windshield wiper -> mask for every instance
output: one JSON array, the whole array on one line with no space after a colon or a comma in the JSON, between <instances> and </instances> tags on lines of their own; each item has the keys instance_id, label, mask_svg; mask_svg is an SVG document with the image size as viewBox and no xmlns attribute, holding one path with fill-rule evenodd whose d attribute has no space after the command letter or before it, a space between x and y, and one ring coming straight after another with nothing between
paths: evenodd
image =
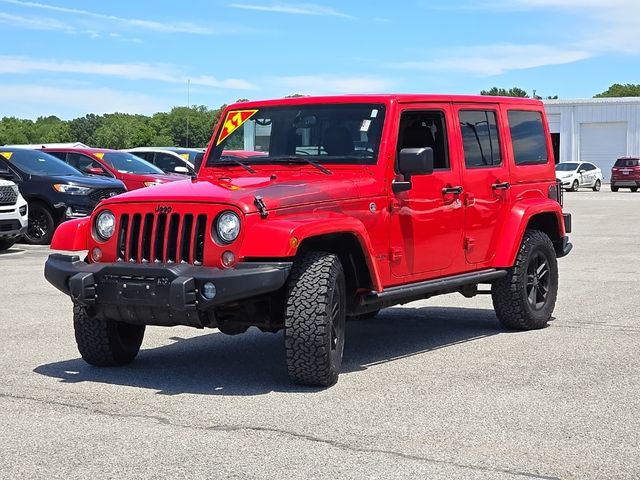
<instances>
[{"instance_id":1,"label":"windshield wiper","mask_svg":"<svg viewBox=\"0 0 640 480\"><path fill-rule=\"evenodd\" d=\"M240 166L252 174L255 174L256 172L254 169L240 161L235 158L227 157L225 159L212 162L215 164L227 164L232 163Z\"/></svg>"},{"instance_id":2,"label":"windshield wiper","mask_svg":"<svg viewBox=\"0 0 640 480\"><path fill-rule=\"evenodd\" d=\"M297 156L292 155L288 156L281 156L267 157L260 162L269 162L271 161L289 163L305 163L309 164L313 166L324 173L328 175L332 175L331 171L316 161L306 158L302 156Z\"/></svg>"}]
</instances>

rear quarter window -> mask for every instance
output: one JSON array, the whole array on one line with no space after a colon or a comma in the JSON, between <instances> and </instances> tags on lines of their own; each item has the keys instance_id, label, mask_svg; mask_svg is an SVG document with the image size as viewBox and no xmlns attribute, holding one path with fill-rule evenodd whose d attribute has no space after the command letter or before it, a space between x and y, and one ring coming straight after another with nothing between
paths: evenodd
<instances>
[{"instance_id":1,"label":"rear quarter window","mask_svg":"<svg viewBox=\"0 0 640 480\"><path fill-rule=\"evenodd\" d=\"M508 119L511 137L514 160L516 165L533 165L546 164L548 160L547 144L541 112L529 111L510 110L508 113Z\"/></svg>"}]
</instances>

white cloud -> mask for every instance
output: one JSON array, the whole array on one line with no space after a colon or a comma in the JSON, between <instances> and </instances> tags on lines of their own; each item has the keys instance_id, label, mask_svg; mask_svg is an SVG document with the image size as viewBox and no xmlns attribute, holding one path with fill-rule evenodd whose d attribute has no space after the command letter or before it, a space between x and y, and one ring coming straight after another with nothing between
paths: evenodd
<instances>
[{"instance_id":1,"label":"white cloud","mask_svg":"<svg viewBox=\"0 0 640 480\"><path fill-rule=\"evenodd\" d=\"M216 31L210 27L187 22L174 21L165 23L147 19L126 18L113 15L99 13L81 9L64 7L37 2L18 0L0 0L2 3L15 5L20 7L37 9L78 16L97 19L115 24L156 32L165 33L183 33L201 35L209 35L217 33L224 33L223 31Z\"/></svg>"},{"instance_id":2,"label":"white cloud","mask_svg":"<svg viewBox=\"0 0 640 480\"><path fill-rule=\"evenodd\" d=\"M65 88L26 84L5 84L0 87L0 102L2 102L4 111L23 118L34 118L44 115L56 115L64 118L68 118L90 112L99 114L115 112L130 113L143 113L148 114L165 109L167 105L152 97L143 94L119 91L107 88Z\"/></svg>"},{"instance_id":3,"label":"white cloud","mask_svg":"<svg viewBox=\"0 0 640 480\"><path fill-rule=\"evenodd\" d=\"M61 61L12 56L0 56L0 74L25 74L42 72L93 75L117 77L132 80L149 80L170 83L185 83L190 79L192 84L218 88L241 90L252 90L258 88L247 80L233 78L223 79L218 79L212 76L198 75L190 76L181 72L181 68L177 66L162 64L128 63L109 63L66 61Z\"/></svg>"},{"instance_id":4,"label":"white cloud","mask_svg":"<svg viewBox=\"0 0 640 480\"><path fill-rule=\"evenodd\" d=\"M532 68L548 65L554 65L570 63L588 58L591 54L584 50L536 45L500 44L469 47L458 47L443 51L440 55L433 59L422 61L411 61L394 63L387 65L392 68L431 71L455 71L487 76L503 74L507 71Z\"/></svg>"},{"instance_id":5,"label":"white cloud","mask_svg":"<svg viewBox=\"0 0 640 480\"><path fill-rule=\"evenodd\" d=\"M52 31L60 31L68 33L74 33L76 29L60 21L52 18L32 17L28 17L1 12L0 13L0 23L13 27L37 30Z\"/></svg>"},{"instance_id":6,"label":"white cloud","mask_svg":"<svg viewBox=\"0 0 640 480\"><path fill-rule=\"evenodd\" d=\"M241 3L232 3L227 6L240 9L280 13L294 14L301 15L326 16L330 16L346 18L353 18L353 17L329 7L325 7L320 5L303 3L299 4L290 4L277 2L270 5L247 4Z\"/></svg>"},{"instance_id":7,"label":"white cloud","mask_svg":"<svg viewBox=\"0 0 640 480\"><path fill-rule=\"evenodd\" d=\"M324 94L376 93L387 91L392 87L392 81L386 78L382 78L370 76L346 76L338 75L323 74L319 75L307 75L278 77L270 80L274 85L274 89L278 88L283 90L283 94L291 94L296 93L313 95Z\"/></svg>"}]
</instances>

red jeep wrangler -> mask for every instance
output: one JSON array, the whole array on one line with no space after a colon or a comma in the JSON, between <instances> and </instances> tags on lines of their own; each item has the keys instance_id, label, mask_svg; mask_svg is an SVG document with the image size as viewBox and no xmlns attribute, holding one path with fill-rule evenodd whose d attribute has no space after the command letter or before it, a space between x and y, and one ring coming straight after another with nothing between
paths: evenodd
<instances>
[{"instance_id":1,"label":"red jeep wrangler","mask_svg":"<svg viewBox=\"0 0 640 480\"><path fill-rule=\"evenodd\" d=\"M88 251L87 259L53 253L46 262L45 277L73 300L75 335L80 353L88 363L102 367L130 363L139 351L146 325L214 327L227 334L238 334L253 326L272 333L283 329L288 373L295 383L326 386L337 381L343 355L345 320L350 317L369 318L385 307L457 291L468 297L479 293L478 284L489 284L497 317L507 328L536 329L547 325L557 298L558 270L556 259L569 253L570 216L562 212L561 188L556 184L552 147L541 101L492 97L417 95L369 95L365 96L309 97L234 104L224 110L196 178L134 191L103 201L89 218L63 223L51 243L54 249ZM260 156L222 156L224 149L260 152Z\"/></svg>"}]
</instances>

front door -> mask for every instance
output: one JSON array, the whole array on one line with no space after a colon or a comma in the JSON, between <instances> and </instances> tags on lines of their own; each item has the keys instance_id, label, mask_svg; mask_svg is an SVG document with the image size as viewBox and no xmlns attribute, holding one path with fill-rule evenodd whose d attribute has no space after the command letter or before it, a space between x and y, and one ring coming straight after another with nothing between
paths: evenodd
<instances>
[{"instance_id":1,"label":"front door","mask_svg":"<svg viewBox=\"0 0 640 480\"><path fill-rule=\"evenodd\" d=\"M412 176L412 189L405 192L395 194L392 203L391 228L391 270L394 277L410 281L432 278L456 269L463 269L462 242L463 210L459 192L460 184L460 164L452 158L449 134L456 126L452 120L450 106L446 104L406 105L400 116L396 157L402 148L432 148L434 152L434 170L432 174Z\"/></svg>"},{"instance_id":2,"label":"front door","mask_svg":"<svg viewBox=\"0 0 640 480\"><path fill-rule=\"evenodd\" d=\"M464 159L463 183L464 225L464 252L469 269L481 268L493 260L501 225L508 212L510 190L509 177L504 150L505 143L497 106L483 104L482 106L474 105L456 107L459 132L462 138L462 155Z\"/></svg>"}]
</instances>

